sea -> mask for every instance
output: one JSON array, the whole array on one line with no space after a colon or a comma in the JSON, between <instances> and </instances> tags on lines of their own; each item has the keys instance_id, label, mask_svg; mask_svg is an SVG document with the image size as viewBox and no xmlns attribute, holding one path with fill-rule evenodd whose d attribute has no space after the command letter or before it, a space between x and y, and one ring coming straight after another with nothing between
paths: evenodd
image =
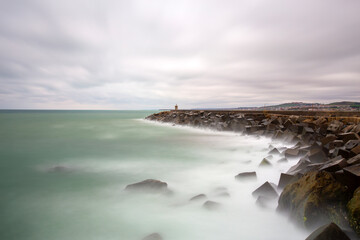
<instances>
[{"instance_id":1,"label":"sea","mask_svg":"<svg viewBox=\"0 0 360 240\"><path fill-rule=\"evenodd\" d=\"M141 240L149 234L158 233L166 240L302 240L310 234L299 228L286 216L276 212L277 200L268 200L263 204L257 204L252 192L266 181L277 184L281 172L286 172L295 162L277 162L282 156L268 157L273 166L266 168L259 167L259 163L268 155L270 145L281 147L285 143L277 143L268 138L248 136L239 133L205 130L147 121L145 117L158 111L64 111L40 110L0 110L0 240ZM172 194L151 193L134 193L124 190L126 186L147 179L156 179L167 183ZM234 178L240 172L257 171L257 179L239 181ZM204 201L213 201L220 204L217 209L210 210L203 207ZM196 201L188 200L199 194L205 194L207 198Z\"/></svg>"}]
</instances>

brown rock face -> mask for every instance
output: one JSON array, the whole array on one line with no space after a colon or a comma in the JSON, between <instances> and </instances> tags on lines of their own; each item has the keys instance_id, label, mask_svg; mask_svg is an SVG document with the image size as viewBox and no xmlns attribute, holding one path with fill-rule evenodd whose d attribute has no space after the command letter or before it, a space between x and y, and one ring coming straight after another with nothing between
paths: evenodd
<instances>
[{"instance_id":1,"label":"brown rock face","mask_svg":"<svg viewBox=\"0 0 360 240\"><path fill-rule=\"evenodd\" d=\"M355 230L355 231L360 237L360 187L356 189L352 198L348 203L347 205L349 222L351 227Z\"/></svg>"},{"instance_id":2,"label":"brown rock face","mask_svg":"<svg viewBox=\"0 0 360 240\"><path fill-rule=\"evenodd\" d=\"M349 198L349 193L348 188L336 180L330 173L324 172L319 172L315 171L306 174L301 178L295 182L286 186L279 199L278 206L278 210L283 211L288 211L294 218L298 222L309 228L315 227L325 223L334 222L341 225L346 225L345 206Z\"/></svg>"},{"instance_id":3,"label":"brown rock face","mask_svg":"<svg viewBox=\"0 0 360 240\"><path fill-rule=\"evenodd\" d=\"M334 223L330 223L321 227L314 231L311 235L306 238L306 240L350 240L350 238Z\"/></svg>"}]
</instances>

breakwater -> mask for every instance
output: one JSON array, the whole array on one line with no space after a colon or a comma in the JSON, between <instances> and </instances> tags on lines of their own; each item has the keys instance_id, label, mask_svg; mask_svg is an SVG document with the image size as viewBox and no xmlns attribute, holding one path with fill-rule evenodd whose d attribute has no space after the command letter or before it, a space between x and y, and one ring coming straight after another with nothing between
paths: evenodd
<instances>
[{"instance_id":1,"label":"breakwater","mask_svg":"<svg viewBox=\"0 0 360 240\"><path fill-rule=\"evenodd\" d=\"M328 226L322 231L335 231L333 227L338 225L346 232L349 225L356 232L360 235L359 218L360 208L359 204L360 194L360 126L358 113L344 112L285 112L277 111L267 112L245 111L218 111L184 110L180 111L167 111L150 115L146 119L150 120L197 127L202 128L208 128L220 131L232 131L245 134L266 136L276 141L283 141L294 146L287 148L272 148L268 154L283 156L284 160L291 159L299 159L297 163L286 172L281 174L279 183L275 186L266 182L253 192L258 197L257 202L263 202L272 197L274 188L283 189L278 201L278 210L287 213L298 223L310 229L332 222L337 223ZM271 165L265 158L260 164L264 165ZM251 173L239 174L238 178L251 175Z\"/></svg>"}]
</instances>

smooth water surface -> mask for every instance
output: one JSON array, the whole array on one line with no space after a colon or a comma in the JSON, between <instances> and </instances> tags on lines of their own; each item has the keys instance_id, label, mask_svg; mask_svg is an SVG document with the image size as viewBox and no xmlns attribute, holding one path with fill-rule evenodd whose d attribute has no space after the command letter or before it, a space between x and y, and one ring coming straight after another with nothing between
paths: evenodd
<instances>
[{"instance_id":1,"label":"smooth water surface","mask_svg":"<svg viewBox=\"0 0 360 240\"><path fill-rule=\"evenodd\" d=\"M281 171L286 171L294 162L280 164L276 162L280 157L272 159L274 166L267 169L258 168L261 159L267 156L270 139L245 136L233 133L215 132L168 125L150 122L143 120L152 111L0 111L0 239L33 240L63 240L67 239L86 240L92 239L115 240L140 240L149 233L158 232L167 240L205 240L272 239L304 239L308 233L299 230L283 216L275 212L276 202L271 202L267 208L261 208L255 204L256 199L250 194L266 180L277 182ZM160 194L133 194L123 191L126 185L150 178L158 179L167 182L174 194L169 196ZM190 198L201 193L207 194L208 199L220 203L222 207L215 211L209 211L201 207L205 200L189 202ZM241 182L235 180L234 176L240 172L257 170L258 180Z\"/></svg>"}]
</instances>

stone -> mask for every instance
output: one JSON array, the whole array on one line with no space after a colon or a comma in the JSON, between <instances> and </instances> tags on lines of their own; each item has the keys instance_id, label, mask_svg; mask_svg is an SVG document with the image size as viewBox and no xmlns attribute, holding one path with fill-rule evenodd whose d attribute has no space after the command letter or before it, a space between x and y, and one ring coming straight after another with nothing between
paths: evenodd
<instances>
[{"instance_id":1,"label":"stone","mask_svg":"<svg viewBox=\"0 0 360 240\"><path fill-rule=\"evenodd\" d=\"M343 169L345 175L349 176L354 182L360 184L360 164L357 164L350 166Z\"/></svg>"},{"instance_id":2,"label":"stone","mask_svg":"<svg viewBox=\"0 0 360 240\"><path fill-rule=\"evenodd\" d=\"M325 224L327 225L322 226L317 229L306 238L305 240L350 240L350 239L335 223L331 222L330 224Z\"/></svg>"},{"instance_id":3,"label":"stone","mask_svg":"<svg viewBox=\"0 0 360 240\"><path fill-rule=\"evenodd\" d=\"M288 162L288 161L285 157L280 159L277 161L279 163Z\"/></svg>"},{"instance_id":4,"label":"stone","mask_svg":"<svg viewBox=\"0 0 360 240\"><path fill-rule=\"evenodd\" d=\"M204 194L201 194L197 195L189 199L189 201L196 201L205 199L208 197Z\"/></svg>"},{"instance_id":5,"label":"stone","mask_svg":"<svg viewBox=\"0 0 360 240\"><path fill-rule=\"evenodd\" d=\"M154 192L162 192L168 190L167 187L167 183L158 180L152 179L148 179L137 183L131 184L126 186L125 190L130 191L135 191Z\"/></svg>"},{"instance_id":6,"label":"stone","mask_svg":"<svg viewBox=\"0 0 360 240\"><path fill-rule=\"evenodd\" d=\"M322 145L325 145L337 139L335 135L331 134L332 135L328 135L320 140Z\"/></svg>"},{"instance_id":7,"label":"stone","mask_svg":"<svg viewBox=\"0 0 360 240\"><path fill-rule=\"evenodd\" d=\"M272 165L268 159L264 158L260 163L259 166L261 167L272 166Z\"/></svg>"},{"instance_id":8,"label":"stone","mask_svg":"<svg viewBox=\"0 0 360 240\"><path fill-rule=\"evenodd\" d=\"M271 152L270 150L268 154L276 155L280 155L280 151L276 148L272 149Z\"/></svg>"},{"instance_id":9,"label":"stone","mask_svg":"<svg viewBox=\"0 0 360 240\"><path fill-rule=\"evenodd\" d=\"M355 190L355 191L352 198L351 199L348 203L347 206L349 221L350 225L359 236L360 236L360 187Z\"/></svg>"},{"instance_id":10,"label":"stone","mask_svg":"<svg viewBox=\"0 0 360 240\"><path fill-rule=\"evenodd\" d=\"M288 184L293 182L300 178L301 175L297 174L293 175L294 174L281 173L278 185L278 188L282 189L283 188Z\"/></svg>"},{"instance_id":11,"label":"stone","mask_svg":"<svg viewBox=\"0 0 360 240\"><path fill-rule=\"evenodd\" d=\"M69 172L72 170L68 167L59 165L57 166L55 166L48 169L48 172L55 173L62 173Z\"/></svg>"},{"instance_id":12,"label":"stone","mask_svg":"<svg viewBox=\"0 0 360 240\"><path fill-rule=\"evenodd\" d=\"M316 149L311 149L309 153L307 155L309 159L312 163L320 163L325 162L327 158L325 153L319 148L314 148Z\"/></svg>"},{"instance_id":13,"label":"stone","mask_svg":"<svg viewBox=\"0 0 360 240\"><path fill-rule=\"evenodd\" d=\"M217 202L211 201L206 201L203 205L204 208L208 210L216 210L220 208L221 204Z\"/></svg>"},{"instance_id":14,"label":"stone","mask_svg":"<svg viewBox=\"0 0 360 240\"><path fill-rule=\"evenodd\" d=\"M360 140L349 140L344 146L346 150L351 150L360 144Z\"/></svg>"},{"instance_id":15,"label":"stone","mask_svg":"<svg viewBox=\"0 0 360 240\"><path fill-rule=\"evenodd\" d=\"M297 149L286 149L284 153L286 158L288 159L292 158L296 158L299 157L300 153L299 155L299 150Z\"/></svg>"},{"instance_id":16,"label":"stone","mask_svg":"<svg viewBox=\"0 0 360 240\"><path fill-rule=\"evenodd\" d=\"M360 154L360 145L358 145L358 146L353 148L352 150L351 148L351 152L356 155Z\"/></svg>"},{"instance_id":17,"label":"stone","mask_svg":"<svg viewBox=\"0 0 360 240\"><path fill-rule=\"evenodd\" d=\"M144 238L142 239L145 240L163 240L162 236L158 233L154 233L152 234L151 234L147 236Z\"/></svg>"},{"instance_id":18,"label":"stone","mask_svg":"<svg viewBox=\"0 0 360 240\"><path fill-rule=\"evenodd\" d=\"M335 140L329 143L329 149L333 149L338 147L342 147L344 144L343 140Z\"/></svg>"},{"instance_id":19,"label":"stone","mask_svg":"<svg viewBox=\"0 0 360 240\"><path fill-rule=\"evenodd\" d=\"M261 196L258 196L258 197L255 203L257 203L255 204L263 208L266 208L269 201L273 200L272 199L264 196L259 195Z\"/></svg>"},{"instance_id":20,"label":"stone","mask_svg":"<svg viewBox=\"0 0 360 240\"><path fill-rule=\"evenodd\" d=\"M235 176L235 179L239 180L252 179L256 179L257 177L256 172L242 172Z\"/></svg>"},{"instance_id":21,"label":"stone","mask_svg":"<svg viewBox=\"0 0 360 240\"><path fill-rule=\"evenodd\" d=\"M312 228L331 221L335 221L344 227L347 223L345 212L345 207L350 197L350 194L347 187L336 180L330 173L323 171L319 172L315 171L306 174L298 180L286 186L280 196L278 203L278 211L287 211L299 223L308 228Z\"/></svg>"},{"instance_id":22,"label":"stone","mask_svg":"<svg viewBox=\"0 0 360 240\"><path fill-rule=\"evenodd\" d=\"M344 133L338 134L338 138L344 141L345 143L349 141L350 140L360 140L359 136L358 135L358 134L351 132L347 133Z\"/></svg>"},{"instance_id":23,"label":"stone","mask_svg":"<svg viewBox=\"0 0 360 240\"><path fill-rule=\"evenodd\" d=\"M360 154L357 155L351 158L347 161L348 165L351 165L360 164Z\"/></svg>"},{"instance_id":24,"label":"stone","mask_svg":"<svg viewBox=\"0 0 360 240\"><path fill-rule=\"evenodd\" d=\"M278 196L278 194L276 190L276 185L272 183L266 182L263 184L254 191L253 191L252 195L255 197L262 196L270 198L277 198Z\"/></svg>"},{"instance_id":25,"label":"stone","mask_svg":"<svg viewBox=\"0 0 360 240\"><path fill-rule=\"evenodd\" d=\"M287 172L287 174L291 174L293 175L297 173L304 173L303 170L306 169L307 166L311 163L308 159L304 158L303 158L299 160L297 164L291 167Z\"/></svg>"},{"instance_id":26,"label":"stone","mask_svg":"<svg viewBox=\"0 0 360 240\"><path fill-rule=\"evenodd\" d=\"M319 169L320 171L335 172L342 169L343 168L347 166L347 161L346 159L339 156L334 159L329 160L328 162Z\"/></svg>"}]
</instances>

